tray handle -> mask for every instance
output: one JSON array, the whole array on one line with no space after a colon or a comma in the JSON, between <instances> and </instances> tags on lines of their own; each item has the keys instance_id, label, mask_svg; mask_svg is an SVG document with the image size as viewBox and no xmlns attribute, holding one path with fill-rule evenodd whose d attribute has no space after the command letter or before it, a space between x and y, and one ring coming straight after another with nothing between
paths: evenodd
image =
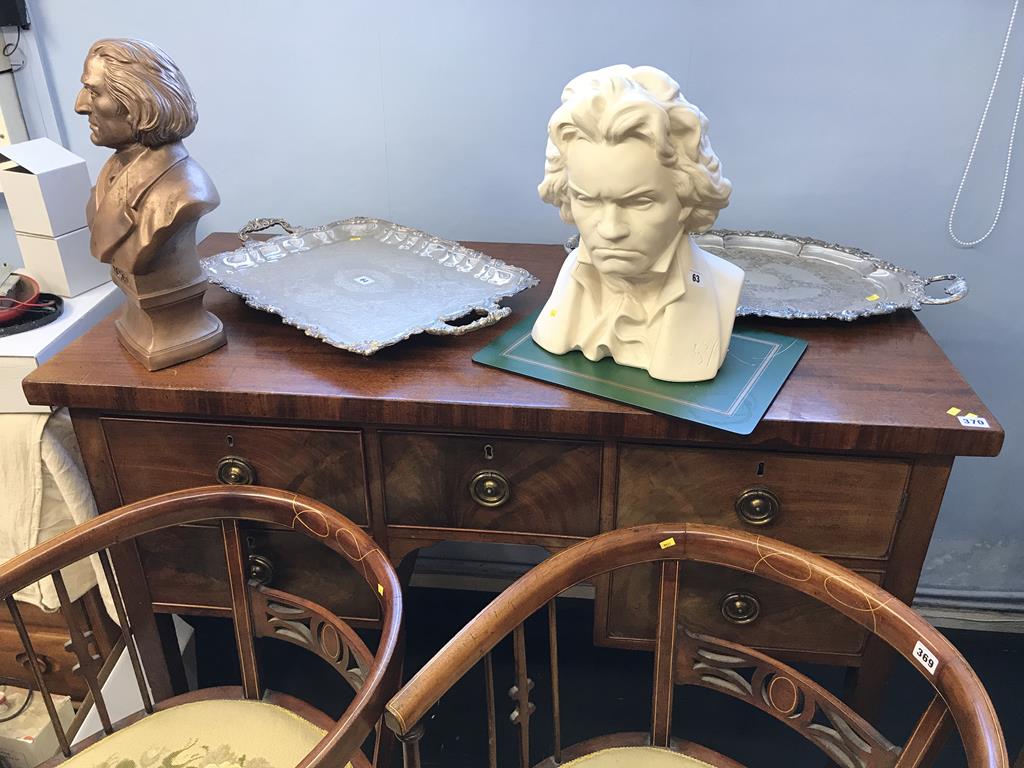
<instances>
[{"instance_id":1,"label":"tray handle","mask_svg":"<svg viewBox=\"0 0 1024 768\"><path fill-rule=\"evenodd\" d=\"M271 228L275 226L279 226L289 234L294 234L299 228L292 225L284 219L276 218L255 218L247 222L238 233L239 239L243 242L249 241L251 235Z\"/></svg>"},{"instance_id":2,"label":"tray handle","mask_svg":"<svg viewBox=\"0 0 1024 768\"><path fill-rule=\"evenodd\" d=\"M962 276L955 274L943 274L924 279L924 288L934 283L944 281L953 281L951 285L944 288L947 298L934 298L924 293L919 303L927 305L940 305L949 304L958 301L968 294L968 287L965 280Z\"/></svg>"},{"instance_id":3,"label":"tray handle","mask_svg":"<svg viewBox=\"0 0 1024 768\"><path fill-rule=\"evenodd\" d=\"M447 335L458 336L485 327L492 325L511 313L511 308L494 306L490 308L477 309L476 312L487 312L483 316L465 325L450 325L441 319L425 329L425 332L436 335Z\"/></svg>"}]
</instances>

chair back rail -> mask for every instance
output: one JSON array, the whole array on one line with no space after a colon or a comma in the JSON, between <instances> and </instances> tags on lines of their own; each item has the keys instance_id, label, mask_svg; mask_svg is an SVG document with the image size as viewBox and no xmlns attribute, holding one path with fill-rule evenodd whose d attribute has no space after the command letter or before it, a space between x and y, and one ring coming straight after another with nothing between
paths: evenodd
<instances>
[{"instance_id":1,"label":"chair back rail","mask_svg":"<svg viewBox=\"0 0 1024 768\"><path fill-rule=\"evenodd\" d=\"M501 640L567 588L622 567L650 562L693 561L746 571L790 587L821 601L871 631L909 661L936 690L938 702L927 709L907 746L923 756L933 753L943 733L941 707L948 707L948 716L960 731L970 768L1007 768L1006 748L995 711L980 681L957 650L940 633L892 595L850 571L822 557L769 538L702 524L660 525L615 530L587 540L544 561L502 593L444 647L387 703L387 724L399 734L409 734L441 696ZM838 719L835 730L841 733L855 715L837 701L822 700ZM655 699L664 695L664 669L656 669ZM894 750L881 750L878 765L896 764ZM659 623L659 637L664 641L670 633L668 619ZM652 736L663 737L665 731L662 723L652 722ZM661 583L662 594L671 589L671 570ZM654 714L665 716L664 700L655 703ZM905 765L924 765L920 759L908 757Z\"/></svg>"},{"instance_id":2,"label":"chair back rail","mask_svg":"<svg viewBox=\"0 0 1024 768\"><path fill-rule=\"evenodd\" d=\"M67 618L71 603L59 569L98 553L121 628L121 642L127 649L147 714L156 710L146 682L151 670L142 663L133 630L138 611L129 610L116 577L133 579L139 572L121 573L122 558L111 559L107 552L123 554L129 547L136 552L134 539L167 527L213 520L221 524L245 698L257 699L262 696L254 637L266 636L253 606L266 607L266 601L253 600L258 588L249 583L247 561L240 521L262 522L289 528L317 540L339 554L362 576L379 601L382 618L380 641L374 655L347 624L312 602L267 588L262 595L272 595L279 605L299 606L320 628L320 647L307 646L327 660L336 645L344 657L356 658L356 670L334 666L356 691L351 703L332 728L298 766L302 768L345 763L361 749L364 740L378 723L387 698L397 687L400 665L392 661L401 650L402 604L399 580L387 557L361 528L333 509L297 494L255 486L211 486L166 494L117 508L43 543L0 566L0 593L10 609L64 756L72 754L69 742L82 722L76 716L71 735L62 727L44 680L41 666L12 594L50 575ZM89 687L88 699L96 706L105 733L113 731L100 688L109 671L95 655L92 640L68 619L71 644Z\"/></svg>"}]
</instances>

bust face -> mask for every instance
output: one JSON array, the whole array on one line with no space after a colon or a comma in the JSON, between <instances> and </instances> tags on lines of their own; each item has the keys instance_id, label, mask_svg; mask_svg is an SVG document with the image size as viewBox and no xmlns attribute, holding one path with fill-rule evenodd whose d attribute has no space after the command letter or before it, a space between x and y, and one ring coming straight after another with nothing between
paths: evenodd
<instances>
[{"instance_id":1,"label":"bust face","mask_svg":"<svg viewBox=\"0 0 1024 768\"><path fill-rule=\"evenodd\" d=\"M89 116L90 139L96 145L119 149L136 143L135 129L129 116L110 92L106 85L104 76L105 60L98 56L91 56L86 60L81 80L82 86L75 103L75 112Z\"/></svg>"},{"instance_id":2,"label":"bust face","mask_svg":"<svg viewBox=\"0 0 1024 768\"><path fill-rule=\"evenodd\" d=\"M653 147L644 140L631 138L617 144L595 143L585 139L576 139L569 145L565 157L569 186L571 212L595 268L603 274L623 278L638 278L644 276L663 253L677 243L690 209L682 206L676 193L674 172L661 164Z\"/></svg>"}]
</instances>

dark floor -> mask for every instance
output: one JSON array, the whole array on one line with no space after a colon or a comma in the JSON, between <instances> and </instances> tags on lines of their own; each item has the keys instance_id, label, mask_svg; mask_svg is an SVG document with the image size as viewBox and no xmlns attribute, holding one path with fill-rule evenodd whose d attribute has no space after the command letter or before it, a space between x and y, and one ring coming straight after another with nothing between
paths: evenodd
<instances>
[{"instance_id":1,"label":"dark floor","mask_svg":"<svg viewBox=\"0 0 1024 768\"><path fill-rule=\"evenodd\" d=\"M593 602L580 599L562 599L559 604L560 666L563 742L567 744L607 732L647 729L650 715L651 654L595 648L591 644ZM677 689L674 734L705 744L753 768L822 768L822 754L779 722L749 706L714 691L689 687ZM987 688L1002 722L1011 760L1024 745L1024 636L950 629L946 634L965 656ZM469 768L486 765L486 712L482 670L476 669L443 699L430 718L422 744L423 768ZM407 671L418 669L493 596L486 593L413 588L407 590ZM264 649L267 686L300 695L333 715L346 705L333 674L326 674L321 661L300 650L274 642ZM874 723L883 734L898 744L904 740L930 698L930 689L919 674L907 664L899 663L889 684L882 716ZM200 686L237 682L238 674L230 626L220 619L195 619ZM511 650L508 641L494 652L499 766L517 766L517 731L507 718L513 707L505 692L513 683ZM552 751L546 653L535 654L534 723L531 750L534 763ZM799 669L836 692L841 692L845 674L837 668L806 666ZM937 764L943 768L959 768L967 764L957 739L953 738ZM528 626L528 636L544 649L547 625L542 617L535 617Z\"/></svg>"}]
</instances>

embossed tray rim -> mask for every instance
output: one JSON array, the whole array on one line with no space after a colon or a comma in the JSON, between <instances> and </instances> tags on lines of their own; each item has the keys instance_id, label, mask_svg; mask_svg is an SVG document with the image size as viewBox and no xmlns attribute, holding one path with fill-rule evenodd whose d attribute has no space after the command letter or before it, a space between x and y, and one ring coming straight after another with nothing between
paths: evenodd
<instances>
[{"instance_id":1,"label":"embossed tray rim","mask_svg":"<svg viewBox=\"0 0 1024 768\"><path fill-rule=\"evenodd\" d=\"M239 248L200 259L200 263L210 282L242 297L249 306L280 316L285 323L301 329L307 335L344 350L368 356L420 333L457 336L494 324L511 313L511 308L499 306L498 302L537 284L539 280L526 270L460 244L414 228L374 217L352 217L313 227L296 227L287 233L264 240L244 240ZM471 276L486 284L478 275L496 270L508 272L510 277L505 286L494 286L488 295L471 304L449 312L438 311L433 322L410 325L397 334L381 339L354 340L336 338L328 328L289 317L286 311L276 305L274 297L248 291L227 281L231 273L244 269L252 269L267 261L262 251L277 246L284 252L272 261L277 261L306 252L316 247L316 243L306 246L303 239L338 228L363 225L382 226L424 242L418 250L407 249L423 258L425 276L431 268L448 269L471 260L477 260ZM455 326L446 324L473 312L483 316L467 324ZM443 247L447 263L440 263L430 252L432 246ZM227 261L232 258L240 260L244 257L252 263L240 267Z\"/></svg>"},{"instance_id":2,"label":"embossed tray rim","mask_svg":"<svg viewBox=\"0 0 1024 768\"><path fill-rule=\"evenodd\" d=\"M809 237L780 234L766 230L738 230L716 229L694 235L696 242L703 247L710 245L725 248L730 244L743 239L755 241L769 241L775 244L775 250L785 250L793 256L803 257L806 249L808 258L822 258L828 255L838 256L849 262L846 266L869 265L872 271L879 270L887 271L897 277L903 290L898 300L879 301L860 308L837 311L801 311L785 304L785 298L781 296L779 304L759 306L741 303L737 308L737 316L753 316L786 319L836 319L851 321L862 317L889 314L900 309L920 310L923 305L945 305L961 300L969 292L965 278L957 274L946 274L923 278L916 272L880 259L861 249ZM925 292L927 285L951 280L951 285L944 287L947 298L935 298ZM579 234L569 237L564 246L569 253L579 244Z\"/></svg>"}]
</instances>

